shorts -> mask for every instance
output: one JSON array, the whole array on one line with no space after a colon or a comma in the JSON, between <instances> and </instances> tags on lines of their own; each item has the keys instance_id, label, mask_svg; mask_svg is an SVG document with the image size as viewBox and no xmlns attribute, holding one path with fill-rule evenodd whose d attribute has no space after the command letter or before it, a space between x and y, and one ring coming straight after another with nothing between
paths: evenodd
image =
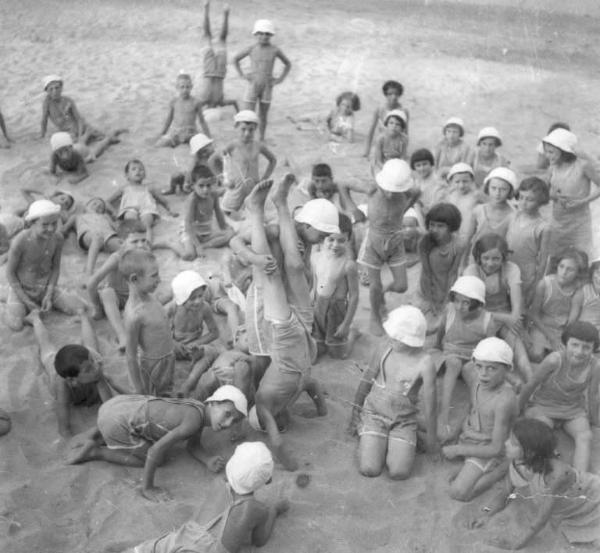
<instances>
[{"instance_id":1,"label":"shorts","mask_svg":"<svg viewBox=\"0 0 600 553\"><path fill-rule=\"evenodd\" d=\"M168 140L173 147L183 144L187 144L194 135L197 134L197 129L189 127L185 127L187 128L174 129L161 137L162 140Z\"/></svg>"},{"instance_id":2,"label":"shorts","mask_svg":"<svg viewBox=\"0 0 600 553\"><path fill-rule=\"evenodd\" d=\"M497 457L491 458L465 457L465 464L469 463L474 465L481 470L482 474L485 474L490 472L497 467L502 463L502 459Z\"/></svg>"},{"instance_id":3,"label":"shorts","mask_svg":"<svg viewBox=\"0 0 600 553\"><path fill-rule=\"evenodd\" d=\"M172 390L175 361L175 353L172 352L158 359L150 359L140 355L139 359L140 375L143 387L143 393L148 395L159 396L168 396Z\"/></svg>"},{"instance_id":4,"label":"shorts","mask_svg":"<svg viewBox=\"0 0 600 553\"><path fill-rule=\"evenodd\" d=\"M74 315L79 307L83 307L83 302L75 296L67 295L62 288L56 287L52 297L53 308L58 311L70 315ZM11 321L17 324L17 319L21 320L25 317L29 310L16 294L10 285L6 302L6 315L7 321ZM31 294L26 292L29 298L40 305L46 293L46 288L35 294Z\"/></svg>"},{"instance_id":5,"label":"shorts","mask_svg":"<svg viewBox=\"0 0 600 553\"><path fill-rule=\"evenodd\" d=\"M272 90L273 86L271 82L267 83L260 83L252 80L248 85L244 98L244 102L255 104L258 100L261 103L270 104L272 97Z\"/></svg>"},{"instance_id":6,"label":"shorts","mask_svg":"<svg viewBox=\"0 0 600 553\"><path fill-rule=\"evenodd\" d=\"M557 428L566 422L580 418L589 418L584 407L575 405L564 406L559 404L553 405L544 405L537 403L531 403L526 409L526 417L537 418L541 417L552 420L553 428Z\"/></svg>"},{"instance_id":7,"label":"shorts","mask_svg":"<svg viewBox=\"0 0 600 553\"><path fill-rule=\"evenodd\" d=\"M107 284L100 289L112 289L117 297L117 303L119 311L123 310L128 300L129 294L128 290L126 291L121 291Z\"/></svg>"},{"instance_id":8,"label":"shorts","mask_svg":"<svg viewBox=\"0 0 600 553\"><path fill-rule=\"evenodd\" d=\"M207 47L203 48L203 77L209 79L218 79L222 80L225 78L227 69L227 51L225 47L221 46L216 48L212 47Z\"/></svg>"},{"instance_id":9,"label":"shorts","mask_svg":"<svg viewBox=\"0 0 600 553\"><path fill-rule=\"evenodd\" d=\"M369 435L385 438L384 439L401 441L415 447L417 443L417 424L416 417L412 416L407 417L400 420L393 420L388 417L369 411L363 410L361 417L361 425L358 436Z\"/></svg>"},{"instance_id":10,"label":"shorts","mask_svg":"<svg viewBox=\"0 0 600 553\"><path fill-rule=\"evenodd\" d=\"M137 396L131 395L119 395L112 398L100 406L97 419L97 426L106 444L109 449L135 449L147 443L147 441L140 436L136 435L132 425L134 420L140 409L146 405L148 398L142 395Z\"/></svg>"},{"instance_id":11,"label":"shorts","mask_svg":"<svg viewBox=\"0 0 600 553\"><path fill-rule=\"evenodd\" d=\"M347 299L339 298L329 298L328 303L322 299L318 300L315 305L314 321L312 328L312 335L317 342L323 343L327 346L342 346L348 344L348 336L336 337L334 335L338 327L344 320L346 316L348 305Z\"/></svg>"},{"instance_id":12,"label":"shorts","mask_svg":"<svg viewBox=\"0 0 600 553\"><path fill-rule=\"evenodd\" d=\"M93 233L95 231L87 230L79 235L77 241L79 246L82 250L87 251L88 249L83 242L83 238L89 233ZM102 236L103 240L102 246L105 247L109 240L115 237L118 237L118 234L115 232Z\"/></svg>"},{"instance_id":13,"label":"shorts","mask_svg":"<svg viewBox=\"0 0 600 553\"><path fill-rule=\"evenodd\" d=\"M202 90L199 96L199 101L208 107L217 107L222 105L224 101L224 79L219 77L213 77L205 76L203 80Z\"/></svg>"},{"instance_id":14,"label":"shorts","mask_svg":"<svg viewBox=\"0 0 600 553\"><path fill-rule=\"evenodd\" d=\"M385 263L390 267L397 267L406 265L406 257L404 248L403 233L399 232L389 235L384 235L371 231L373 230L368 228L359 252L357 262L360 264L373 269L381 269Z\"/></svg>"}]
</instances>

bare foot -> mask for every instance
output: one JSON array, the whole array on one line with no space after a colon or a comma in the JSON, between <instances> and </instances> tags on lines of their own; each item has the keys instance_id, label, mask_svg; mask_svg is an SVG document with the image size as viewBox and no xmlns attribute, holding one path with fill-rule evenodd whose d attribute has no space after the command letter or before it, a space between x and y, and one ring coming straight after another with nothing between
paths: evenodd
<instances>
[{"instance_id":1,"label":"bare foot","mask_svg":"<svg viewBox=\"0 0 600 553\"><path fill-rule=\"evenodd\" d=\"M33 326L35 321L37 321L41 320L40 315L40 310L36 309L32 310L29 314L24 317L24 322L32 326Z\"/></svg>"},{"instance_id":2,"label":"bare foot","mask_svg":"<svg viewBox=\"0 0 600 553\"><path fill-rule=\"evenodd\" d=\"M277 207L285 206L287 209L287 200L290 188L296 181L295 176L291 173L286 173L283 178L273 190L272 199L274 203Z\"/></svg>"},{"instance_id":3,"label":"bare foot","mask_svg":"<svg viewBox=\"0 0 600 553\"><path fill-rule=\"evenodd\" d=\"M328 412L327 406L325 401L325 397L320 393L316 393L310 396L316 408L318 416L326 416Z\"/></svg>"},{"instance_id":4,"label":"bare foot","mask_svg":"<svg viewBox=\"0 0 600 553\"><path fill-rule=\"evenodd\" d=\"M371 318L370 320L369 327L369 332L375 336L383 336L384 334L384 330L381 322L379 319Z\"/></svg>"},{"instance_id":5,"label":"bare foot","mask_svg":"<svg viewBox=\"0 0 600 553\"><path fill-rule=\"evenodd\" d=\"M258 183L252 190L248 197L248 202L249 206L252 210L259 211L263 211L266 199L266 198L273 184L273 180L267 180Z\"/></svg>"},{"instance_id":6,"label":"bare foot","mask_svg":"<svg viewBox=\"0 0 600 553\"><path fill-rule=\"evenodd\" d=\"M85 462L91 459L96 448L96 442L93 440L88 440L80 447L78 447L71 451L66 460L67 464L77 464Z\"/></svg>"}]
</instances>

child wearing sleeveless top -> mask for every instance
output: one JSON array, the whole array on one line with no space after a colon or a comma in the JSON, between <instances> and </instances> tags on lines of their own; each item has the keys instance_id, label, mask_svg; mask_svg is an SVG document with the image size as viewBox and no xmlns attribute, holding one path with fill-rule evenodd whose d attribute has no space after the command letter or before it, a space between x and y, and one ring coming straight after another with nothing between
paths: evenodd
<instances>
[{"instance_id":1,"label":"child wearing sleeveless top","mask_svg":"<svg viewBox=\"0 0 600 553\"><path fill-rule=\"evenodd\" d=\"M464 463L457 474L451 481L449 493L452 498L461 501L469 501L491 486L505 474L506 468L503 457L504 443L508 437L512 424L518 413L518 405L517 398L512 388L506 381L506 376L512 369L513 352L507 343L495 337L489 337L478 343L473 353L474 369L463 373L471 392L471 410L464 422L462 432L456 445L447 445L442 448L442 453L447 459L464 458Z\"/></svg>"},{"instance_id":2,"label":"child wearing sleeveless top","mask_svg":"<svg viewBox=\"0 0 600 553\"><path fill-rule=\"evenodd\" d=\"M573 322L577 320L585 321L594 325L600 333L600 259L591 262L589 274L590 276L590 281L577 291L573 297L571 311L569 318L569 322Z\"/></svg>"},{"instance_id":3,"label":"child wearing sleeveless top","mask_svg":"<svg viewBox=\"0 0 600 553\"><path fill-rule=\"evenodd\" d=\"M567 326L562 334L563 351L550 353L543 361L531 381L524 386L519 398L520 407L524 407L530 399L530 406L525 415L541 420L553 428L558 422L573 439L575 443L573 465L577 470L588 471L592 436L590 425L599 426L599 404L600 364L593 354L598 348L600 342L597 329L589 323L578 321Z\"/></svg>"},{"instance_id":4,"label":"child wearing sleeveless top","mask_svg":"<svg viewBox=\"0 0 600 553\"><path fill-rule=\"evenodd\" d=\"M359 425L359 472L368 477L379 476L386 466L392 479L405 479L409 477L415 460L417 438L417 397L422 384L424 388L424 406L427 431L427 450L434 454L438 446L436 436L436 396L435 369L431 356L423 350L427 327L425 317L416 307L405 305L392 311L383 326L390 342L377 349L372 358L369 369L362 378L356 393L349 430L353 435Z\"/></svg>"},{"instance_id":5,"label":"child wearing sleeveless top","mask_svg":"<svg viewBox=\"0 0 600 553\"><path fill-rule=\"evenodd\" d=\"M548 352L561 350L561 334L569 320L574 296L580 286L580 276L586 271L587 261L585 254L573 248L568 248L557 255L556 260L557 264L554 274L548 275L538 283L529 313L530 324L529 335L530 340L529 349L529 355L532 361L540 362Z\"/></svg>"},{"instance_id":6,"label":"child wearing sleeveless top","mask_svg":"<svg viewBox=\"0 0 600 553\"><path fill-rule=\"evenodd\" d=\"M476 187L479 189L484 185L484 181L488 174L494 169L498 167L507 167L511 164L504 156L496 152L496 149L502 146L502 139L497 129L493 127L484 127L479 133L477 139L477 149L473 150L470 158L468 162L473 168Z\"/></svg>"},{"instance_id":7,"label":"child wearing sleeveless top","mask_svg":"<svg viewBox=\"0 0 600 553\"><path fill-rule=\"evenodd\" d=\"M452 395L457 379L465 366L471 361L473 350L482 339L495 335L497 328L491 313L484 309L485 301L485 284L479 278L472 276L463 276L458 278L452 287L449 294L449 301L439 327L437 338L438 345L443 353L442 362L445 366L440 414L438 422L438 437L442 443L449 440L454 433L449 424L449 414Z\"/></svg>"},{"instance_id":8,"label":"child wearing sleeveless top","mask_svg":"<svg viewBox=\"0 0 600 553\"><path fill-rule=\"evenodd\" d=\"M444 178L452 166L461 162L467 163L471 156L471 152L470 148L463 140L465 130L463 119L456 117L451 117L446 122L442 130L444 137L437 146L435 150L435 167L440 177Z\"/></svg>"},{"instance_id":9,"label":"child wearing sleeveless top","mask_svg":"<svg viewBox=\"0 0 600 553\"><path fill-rule=\"evenodd\" d=\"M230 497L229 505L222 513L204 525L189 521L175 531L166 534L156 539L149 540L134 548L134 553L174 553L186 551L200 553L236 553L246 546L261 547L267 542L272 532L276 517L286 512L290 506L286 499L281 499L273 505L268 506L254 497L254 493L265 485L271 480L274 464L270 450L261 442L246 442L237 446L225 469Z\"/></svg>"}]
</instances>

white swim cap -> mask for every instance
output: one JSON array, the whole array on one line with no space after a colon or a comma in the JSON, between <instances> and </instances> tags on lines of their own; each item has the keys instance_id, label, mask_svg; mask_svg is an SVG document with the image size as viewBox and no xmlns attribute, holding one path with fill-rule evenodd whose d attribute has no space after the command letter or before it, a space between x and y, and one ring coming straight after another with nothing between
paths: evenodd
<instances>
[{"instance_id":1,"label":"white swim cap","mask_svg":"<svg viewBox=\"0 0 600 553\"><path fill-rule=\"evenodd\" d=\"M512 369L513 365L513 352L510 346L503 340L496 337L489 337L480 341L475 348L472 355L473 360L478 361L496 362L506 364Z\"/></svg>"},{"instance_id":2,"label":"white swim cap","mask_svg":"<svg viewBox=\"0 0 600 553\"><path fill-rule=\"evenodd\" d=\"M60 205L46 199L42 199L33 202L29 207L25 216L25 221L30 222L43 217L55 215L58 215L61 209Z\"/></svg>"},{"instance_id":3,"label":"white swim cap","mask_svg":"<svg viewBox=\"0 0 600 553\"><path fill-rule=\"evenodd\" d=\"M177 305L183 305L190 297L195 290L201 287L206 287L207 285L206 281L195 271L191 270L187 270L179 273L172 280L171 285L175 301Z\"/></svg>"},{"instance_id":4,"label":"white swim cap","mask_svg":"<svg viewBox=\"0 0 600 553\"><path fill-rule=\"evenodd\" d=\"M309 200L295 215L294 218L296 222L308 224L321 232L329 234L340 234L339 223L339 213L337 208L331 201L321 198Z\"/></svg>"},{"instance_id":5,"label":"white swim cap","mask_svg":"<svg viewBox=\"0 0 600 553\"><path fill-rule=\"evenodd\" d=\"M567 153L576 154L575 149L577 145L577 138L575 134L563 128L557 128L545 137L543 138L542 142L549 144Z\"/></svg>"},{"instance_id":6,"label":"white swim cap","mask_svg":"<svg viewBox=\"0 0 600 553\"><path fill-rule=\"evenodd\" d=\"M51 148L54 153L61 148L73 145L73 141L71 135L66 132L57 132L51 135L50 142Z\"/></svg>"},{"instance_id":7,"label":"white swim cap","mask_svg":"<svg viewBox=\"0 0 600 553\"><path fill-rule=\"evenodd\" d=\"M244 442L236 447L234 453L227 463L225 469L228 482L232 489L238 494L243 495L251 493L255 491L267 483L272 477L274 466L273 458L271 452L265 444L261 442Z\"/></svg>"},{"instance_id":8,"label":"white swim cap","mask_svg":"<svg viewBox=\"0 0 600 553\"><path fill-rule=\"evenodd\" d=\"M201 133L198 133L191 138L189 143L191 155L194 155L201 150L207 146L213 143L212 139Z\"/></svg>"},{"instance_id":9,"label":"white swim cap","mask_svg":"<svg viewBox=\"0 0 600 553\"><path fill-rule=\"evenodd\" d=\"M443 128L444 130L449 126L454 125L460 127L464 133L464 123L462 119L458 117L450 117L445 123Z\"/></svg>"},{"instance_id":10,"label":"white swim cap","mask_svg":"<svg viewBox=\"0 0 600 553\"><path fill-rule=\"evenodd\" d=\"M386 191L398 193L408 191L412 186L412 175L410 167L404 160L398 159L391 159L386 161L381 170L376 175L375 179L379 187Z\"/></svg>"},{"instance_id":11,"label":"white swim cap","mask_svg":"<svg viewBox=\"0 0 600 553\"><path fill-rule=\"evenodd\" d=\"M502 146L502 140L499 132L496 128L492 127L486 127L482 128L478 135L477 140L477 145L482 140L486 138L494 138L498 141L498 146Z\"/></svg>"},{"instance_id":12,"label":"white swim cap","mask_svg":"<svg viewBox=\"0 0 600 553\"><path fill-rule=\"evenodd\" d=\"M245 123L253 123L258 125L259 121L257 114L251 110L240 110L234 117L234 123L237 124L244 122Z\"/></svg>"},{"instance_id":13,"label":"white swim cap","mask_svg":"<svg viewBox=\"0 0 600 553\"><path fill-rule=\"evenodd\" d=\"M58 82L63 83L63 79L59 75L53 74L52 75L48 75L43 78L43 86L44 92L47 88L50 83L54 82Z\"/></svg>"},{"instance_id":14,"label":"white swim cap","mask_svg":"<svg viewBox=\"0 0 600 553\"><path fill-rule=\"evenodd\" d=\"M485 283L480 278L473 276L460 276L455 282L450 291L460 294L468 298L477 300L484 304L485 304Z\"/></svg>"},{"instance_id":15,"label":"white swim cap","mask_svg":"<svg viewBox=\"0 0 600 553\"><path fill-rule=\"evenodd\" d=\"M273 35L275 34L275 28L273 22L270 20L264 19L260 19L255 22L253 30L253 35L256 35L258 33L265 33Z\"/></svg>"},{"instance_id":16,"label":"white swim cap","mask_svg":"<svg viewBox=\"0 0 600 553\"><path fill-rule=\"evenodd\" d=\"M403 110L399 109L394 109L386 114L384 120L384 126L386 125L390 117L396 117L400 119L406 124L407 122L407 116L405 112Z\"/></svg>"},{"instance_id":17,"label":"white swim cap","mask_svg":"<svg viewBox=\"0 0 600 553\"><path fill-rule=\"evenodd\" d=\"M453 176L459 173L469 173L474 178L474 172L472 167L468 163L460 162L453 165L450 169L446 177L449 182Z\"/></svg>"},{"instance_id":18,"label":"white swim cap","mask_svg":"<svg viewBox=\"0 0 600 553\"><path fill-rule=\"evenodd\" d=\"M383 324L384 331L393 339L412 347L422 347L425 342L427 327L427 323L425 317L421 311L416 307L408 305L403 305L391 311Z\"/></svg>"},{"instance_id":19,"label":"white swim cap","mask_svg":"<svg viewBox=\"0 0 600 553\"><path fill-rule=\"evenodd\" d=\"M513 192L514 192L518 185L517 178L516 174L511 169L504 167L496 167L490 171L484 180L484 187L488 184L490 180L495 178L500 179L508 183L511 187Z\"/></svg>"},{"instance_id":20,"label":"white swim cap","mask_svg":"<svg viewBox=\"0 0 600 553\"><path fill-rule=\"evenodd\" d=\"M245 418L248 414L247 405L247 400L243 392L233 385L223 385L214 392L210 397L206 399L206 403L211 402L216 402L231 401L234 405L237 411L241 413Z\"/></svg>"}]
</instances>

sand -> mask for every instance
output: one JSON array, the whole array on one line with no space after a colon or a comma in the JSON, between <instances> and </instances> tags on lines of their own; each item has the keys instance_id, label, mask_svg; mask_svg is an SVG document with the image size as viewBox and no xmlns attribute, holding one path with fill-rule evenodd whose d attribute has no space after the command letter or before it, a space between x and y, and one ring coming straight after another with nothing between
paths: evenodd
<instances>
[{"instance_id":1,"label":"sand","mask_svg":"<svg viewBox=\"0 0 600 553\"><path fill-rule=\"evenodd\" d=\"M313 162L328 161L340 181L369 178L368 165L361 156L370 113L381 102L380 83L394 77L407 86L403 101L411 111L411 147L432 146L439 140L441 123L452 114L464 117L470 143L481 127L493 124L506 136L503 151L520 171L532 167L537 142L553 120L570 121L585 150L594 153L600 128L597 98L600 82L596 19L491 7L448 6L435 2L377 2L376 6L353 0L268 2L233 2L229 46L232 54L250 43L251 20L271 16L278 26L276 41L294 63L289 79L275 91L267 142L279 159L278 176L286 170L284 160L302 177ZM23 186L51 190L53 186L42 172L48 162L48 143L38 139L43 75L56 72L65 78L65 94L74 98L83 116L102 130L126 126L131 132L90 168L91 177L71 189L82 198L99 193L107 197L123 179L122 168L128 159L139 156L147 166L148 181L162 188L173 171L187 164L187 148L157 150L150 147L161 127L178 69L191 71L200 85L200 3L114 0L109 2L5 0L0 7L0 22L3 77L1 107L15 144L10 150L0 150L2 210L22 206L18 191ZM13 431L0 440L0 550L13 553L120 552L128 546L175 527L195 515L204 521L221 509L226 498L223 477L212 475L179 447L157 474L156 483L169 489L176 500L158 505L144 500L136 490L142 471L96 462L74 467L63 464L68 445L59 439L51 395L38 358L31 329L15 334L0 327L0 405L13 417ZM494 551L481 543L485 533L466 530L463 522L470 507L452 501L446 496L447 479L455 464L418 457L410 480L394 483L385 476L369 480L358 475L355 456L357 442L345 434L354 391L376 340L363 333L349 362L322 360L313 370L329 394L329 416L317 419L308 400L302 398L294 408L294 422L286 437L311 479L306 489L296 488L294 475L278 469L265 495L290 497L291 509L278 522L265 552L479 552ZM357 114L358 144L330 146L319 128L299 132L286 117L323 116L331 109L335 95L346 89L357 90L365 107ZM77 291L85 261L70 238L63 258L61 282ZM166 283L181 269L195 267L204 274L219 268L217 254L204 262L184 263L161 251L161 276ZM125 365L104 320L96 325L110 373L123 379ZM532 543L527 551L556 552L570 549L563 538L547 527ZM234 137L230 111L207 116L219 146ZM46 321L59 344L78 334L78 324L54 313ZM225 85L228 96L241 98L244 86L231 67ZM356 325L366 333L368 293L363 287ZM523 507L498 518L496 525L503 532L510 532ZM94 423L95 411L82 409L77 416L77 428L82 431ZM165 216L157 232L168 236L180 221ZM213 29L219 26L221 4L213 5ZM593 454L593 470L600 470L598 444ZM223 435L218 441L229 453L233 447ZM406 300L397 294L388 301L392 307ZM182 210L182 197L172 200L176 210ZM410 271L413 287L418 270Z\"/></svg>"}]
</instances>

